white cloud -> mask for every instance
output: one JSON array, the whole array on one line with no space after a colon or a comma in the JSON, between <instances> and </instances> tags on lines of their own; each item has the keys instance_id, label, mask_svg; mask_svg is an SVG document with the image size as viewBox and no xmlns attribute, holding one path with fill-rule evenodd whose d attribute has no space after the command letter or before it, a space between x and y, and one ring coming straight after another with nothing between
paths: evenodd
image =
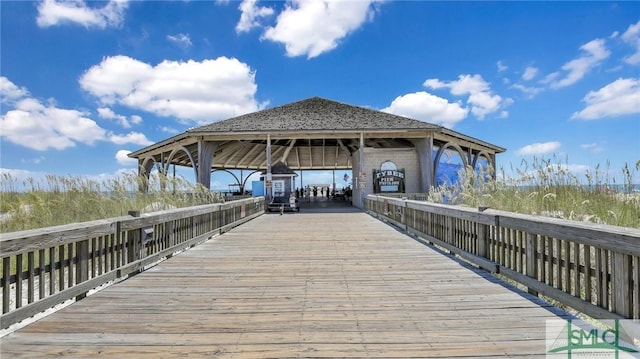
<instances>
[{"instance_id":1,"label":"white cloud","mask_svg":"<svg viewBox=\"0 0 640 359\"><path fill-rule=\"evenodd\" d=\"M88 113L76 110L58 108L52 99L47 106L35 98L24 97L15 102L9 110L0 117L0 136L12 143L39 151L44 151L49 149L62 150L73 147L80 143L91 145L99 141L107 141L117 144L131 143L141 145L153 144L142 134L134 132L124 135L117 135L107 131L99 126L96 122L88 117ZM97 109L104 116L119 116L107 108ZM19 93L24 95L29 93L25 88ZM9 80L5 78L4 82L12 84Z\"/></svg>"},{"instance_id":2,"label":"white cloud","mask_svg":"<svg viewBox=\"0 0 640 359\"><path fill-rule=\"evenodd\" d=\"M27 89L23 87L19 87L17 86L7 78L2 76L0 79L0 96L1 94L0 102L12 102L20 99L29 95L29 93Z\"/></svg>"},{"instance_id":3,"label":"white cloud","mask_svg":"<svg viewBox=\"0 0 640 359\"><path fill-rule=\"evenodd\" d=\"M535 87L531 86L527 86L520 84L513 84L511 87L515 89L519 90L522 92L530 99L534 98L536 95L544 90L543 88Z\"/></svg>"},{"instance_id":4,"label":"white cloud","mask_svg":"<svg viewBox=\"0 0 640 359\"><path fill-rule=\"evenodd\" d=\"M37 157L26 159L21 159L21 163L38 164L39 164L45 161L47 157L43 156L39 156Z\"/></svg>"},{"instance_id":5,"label":"white cloud","mask_svg":"<svg viewBox=\"0 0 640 359\"><path fill-rule=\"evenodd\" d=\"M127 143L135 144L143 146L147 146L153 144L154 142L147 139L145 135L141 133L137 132L130 132L129 134L123 135L109 134L108 139L111 142L118 145L129 144Z\"/></svg>"},{"instance_id":6,"label":"white cloud","mask_svg":"<svg viewBox=\"0 0 640 359\"><path fill-rule=\"evenodd\" d=\"M82 0L44 0L39 4L38 9L37 23L39 27L48 27L66 23L73 23L81 25L87 28L96 28L117 27L121 25L124 19L124 13L128 6L128 0L111 0L103 6L99 8L94 8L90 7ZM97 2L97 4L103 4L103 2Z\"/></svg>"},{"instance_id":7,"label":"white cloud","mask_svg":"<svg viewBox=\"0 0 640 359\"><path fill-rule=\"evenodd\" d=\"M595 153L599 153L604 151L604 148L599 145L595 143L589 143L587 144L581 144L580 147L581 148L588 151Z\"/></svg>"},{"instance_id":8,"label":"white cloud","mask_svg":"<svg viewBox=\"0 0 640 359\"><path fill-rule=\"evenodd\" d=\"M16 103L15 108L4 114L0 120L0 126L2 135L7 141L36 150L42 151L50 149L62 150L74 146L78 143L91 144L104 138L105 130L98 126L96 122L88 118L86 113L75 110L61 109L51 105L47 106L34 99L27 98Z\"/></svg>"},{"instance_id":9,"label":"white cloud","mask_svg":"<svg viewBox=\"0 0 640 359\"><path fill-rule=\"evenodd\" d=\"M539 143L535 143L527 145L519 149L517 152L520 155L539 155L543 154L552 153L557 150L561 146L560 142L553 141L551 142Z\"/></svg>"},{"instance_id":10,"label":"white cloud","mask_svg":"<svg viewBox=\"0 0 640 359\"><path fill-rule=\"evenodd\" d=\"M137 115L133 115L129 117L131 122L132 123L137 125L142 123L142 117Z\"/></svg>"},{"instance_id":11,"label":"white cloud","mask_svg":"<svg viewBox=\"0 0 640 359\"><path fill-rule=\"evenodd\" d=\"M180 132L176 129L171 127L166 126L162 126L158 129L163 132L172 134L176 134Z\"/></svg>"},{"instance_id":12,"label":"white cloud","mask_svg":"<svg viewBox=\"0 0 640 359\"><path fill-rule=\"evenodd\" d=\"M138 163L137 159L128 157L128 154L132 152L131 151L125 150L118 150L115 156L115 158L118 163L119 164L124 166L133 167L138 165Z\"/></svg>"},{"instance_id":13,"label":"white cloud","mask_svg":"<svg viewBox=\"0 0 640 359\"><path fill-rule=\"evenodd\" d=\"M241 12L241 16L236 28L236 33L247 32L253 28L262 26L258 19L263 17L267 17L273 15L274 11L272 8L266 7L260 7L256 6L257 0L244 0L239 4L239 9Z\"/></svg>"},{"instance_id":14,"label":"white cloud","mask_svg":"<svg viewBox=\"0 0 640 359\"><path fill-rule=\"evenodd\" d=\"M422 92L411 93L400 96L393 100L389 106L381 110L382 111L430 123L438 124L448 128L452 128L457 123L465 118L470 110L464 108L458 103L449 103L446 99L421 91Z\"/></svg>"},{"instance_id":15,"label":"white cloud","mask_svg":"<svg viewBox=\"0 0 640 359\"><path fill-rule=\"evenodd\" d=\"M504 99L500 96L492 93L489 84L483 79L481 75L460 75L457 81L444 82L437 79L428 79L422 84L426 87L434 89L448 88L453 95L460 96L469 95L467 102L471 107L471 112L477 117L481 119L487 115L503 109L512 103L512 99Z\"/></svg>"},{"instance_id":16,"label":"white cloud","mask_svg":"<svg viewBox=\"0 0 640 359\"><path fill-rule=\"evenodd\" d=\"M536 67L528 66L525 70L522 76L522 79L526 81L530 81L531 80L537 76L539 70Z\"/></svg>"},{"instance_id":17,"label":"white cloud","mask_svg":"<svg viewBox=\"0 0 640 359\"><path fill-rule=\"evenodd\" d=\"M595 39L579 47L583 51L583 55L566 63L561 67L562 71L555 72L548 75L543 82L546 83L550 83L551 88L559 88L571 85L583 78L586 74L601 63L605 59L609 57L610 51L605 48L605 40L601 39ZM559 79L557 79L563 75L565 76Z\"/></svg>"},{"instance_id":18,"label":"white cloud","mask_svg":"<svg viewBox=\"0 0 640 359\"><path fill-rule=\"evenodd\" d=\"M292 57L306 55L309 59L332 50L338 46L338 42L354 31L361 27L365 21L372 19L376 9L372 5L375 1L368 0L348 1L308 0L292 0L285 5L285 9L278 15L275 26L267 28L260 38L284 44L288 56Z\"/></svg>"},{"instance_id":19,"label":"white cloud","mask_svg":"<svg viewBox=\"0 0 640 359\"><path fill-rule=\"evenodd\" d=\"M123 115L116 114L114 111L109 108L105 107L101 107L97 109L99 117L106 119L114 120L121 126L125 128L130 128L132 127L131 123L135 124L139 124L142 122L142 118L140 116L134 115L129 118Z\"/></svg>"},{"instance_id":20,"label":"white cloud","mask_svg":"<svg viewBox=\"0 0 640 359\"><path fill-rule=\"evenodd\" d=\"M100 99L102 103L107 105L117 103L136 109L147 111L160 116L173 116L186 124L203 124L256 111L265 106L256 101L254 97L257 90L254 71L247 65L234 58L220 57L214 60L207 59L200 62L192 60L182 62L166 60L155 66L124 56L106 57L101 63L92 67L84 73L80 79L81 87Z\"/></svg>"},{"instance_id":21,"label":"white cloud","mask_svg":"<svg viewBox=\"0 0 640 359\"><path fill-rule=\"evenodd\" d=\"M502 61L498 61L497 64L498 73L499 72L503 72L507 70L508 68Z\"/></svg>"},{"instance_id":22,"label":"white cloud","mask_svg":"<svg viewBox=\"0 0 640 359\"><path fill-rule=\"evenodd\" d=\"M168 40L184 48L192 47L192 43L190 38L188 34L184 34L180 33L179 34L173 35L167 35L167 40Z\"/></svg>"},{"instance_id":23,"label":"white cloud","mask_svg":"<svg viewBox=\"0 0 640 359\"><path fill-rule=\"evenodd\" d=\"M625 62L631 65L635 65L640 64L640 20L636 24L629 25L629 28L625 31L621 37L623 41L631 45L635 49L635 53L625 58Z\"/></svg>"},{"instance_id":24,"label":"white cloud","mask_svg":"<svg viewBox=\"0 0 640 359\"><path fill-rule=\"evenodd\" d=\"M620 78L615 81L596 91L591 91L585 96L583 100L587 105L584 109L573 114L571 118L576 119L590 120L635 114L640 114L640 78L628 78L624 79Z\"/></svg>"}]
</instances>

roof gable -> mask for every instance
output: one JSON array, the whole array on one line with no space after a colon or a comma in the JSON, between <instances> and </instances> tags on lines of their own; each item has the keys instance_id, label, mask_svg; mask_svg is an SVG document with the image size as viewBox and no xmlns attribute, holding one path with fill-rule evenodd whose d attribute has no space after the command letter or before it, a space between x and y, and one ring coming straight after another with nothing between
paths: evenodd
<instances>
[{"instance_id":1,"label":"roof gable","mask_svg":"<svg viewBox=\"0 0 640 359\"><path fill-rule=\"evenodd\" d=\"M431 130L443 128L441 126L383 112L346 104L318 97L308 99L260 111L213 123L189 130L190 134L205 132L243 132L266 131L281 131L366 130L420 129Z\"/></svg>"}]
</instances>

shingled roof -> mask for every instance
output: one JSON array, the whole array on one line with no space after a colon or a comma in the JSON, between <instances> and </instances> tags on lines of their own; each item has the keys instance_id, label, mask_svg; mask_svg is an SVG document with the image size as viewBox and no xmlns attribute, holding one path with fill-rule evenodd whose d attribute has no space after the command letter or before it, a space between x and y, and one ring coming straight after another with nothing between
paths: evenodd
<instances>
[{"instance_id":1,"label":"shingled roof","mask_svg":"<svg viewBox=\"0 0 640 359\"><path fill-rule=\"evenodd\" d=\"M271 172L272 174L281 175L292 175L297 176L296 172L294 171L284 163L280 161L276 162L278 163L273 164L271 168Z\"/></svg>"},{"instance_id":2,"label":"shingled roof","mask_svg":"<svg viewBox=\"0 0 640 359\"><path fill-rule=\"evenodd\" d=\"M329 130L333 131L356 130L377 130L381 129L392 130L422 129L427 130L441 129L441 126L383 112L346 104L318 97L308 99L264 110L213 123L189 130L189 134L204 133L272 131L280 132L309 130L314 131Z\"/></svg>"},{"instance_id":3,"label":"shingled roof","mask_svg":"<svg viewBox=\"0 0 640 359\"><path fill-rule=\"evenodd\" d=\"M289 168L296 170L307 169L352 169L352 154L360 148L360 141L364 141L364 148L410 148L414 146L412 139L431 137L435 147L451 142L474 151L486 151L490 154L504 152L502 148L441 126L362 107L350 105L318 97L308 99L231 118L192 129L129 154L130 157L146 161L152 158L154 163L167 163L191 167L198 159L201 143L211 143L214 151L212 169L258 169L263 170L267 168L267 145L271 147L272 161L284 161Z\"/></svg>"}]
</instances>

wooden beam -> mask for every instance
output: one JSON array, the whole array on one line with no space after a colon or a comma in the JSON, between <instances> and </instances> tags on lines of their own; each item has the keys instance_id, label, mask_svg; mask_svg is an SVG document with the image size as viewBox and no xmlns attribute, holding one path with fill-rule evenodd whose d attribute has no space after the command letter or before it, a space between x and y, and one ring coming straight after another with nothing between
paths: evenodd
<instances>
[{"instance_id":1,"label":"wooden beam","mask_svg":"<svg viewBox=\"0 0 640 359\"><path fill-rule=\"evenodd\" d=\"M230 148L225 150L225 152L228 151L232 152L224 164L225 168L239 153L243 153L239 150L242 149L246 146L245 145L243 141L238 141L229 146Z\"/></svg>"},{"instance_id":2,"label":"wooden beam","mask_svg":"<svg viewBox=\"0 0 640 359\"><path fill-rule=\"evenodd\" d=\"M351 156L351 152L345 145L342 139L337 139L337 142L340 148L341 148L347 153L349 157Z\"/></svg>"},{"instance_id":3,"label":"wooden beam","mask_svg":"<svg viewBox=\"0 0 640 359\"><path fill-rule=\"evenodd\" d=\"M297 140L295 138L291 140L290 144L286 150L281 157L280 161L281 161L286 164L287 164L287 159L291 150L294 148Z\"/></svg>"},{"instance_id":4,"label":"wooden beam","mask_svg":"<svg viewBox=\"0 0 640 359\"><path fill-rule=\"evenodd\" d=\"M280 154L282 152L285 150L285 147L279 146L272 152L271 156L273 159L273 157L277 158ZM270 160L268 157L266 160L261 163L266 166Z\"/></svg>"},{"instance_id":5,"label":"wooden beam","mask_svg":"<svg viewBox=\"0 0 640 359\"><path fill-rule=\"evenodd\" d=\"M325 152L326 148L325 143L325 139L322 139L322 167L325 168L326 168L326 159Z\"/></svg>"},{"instance_id":6,"label":"wooden beam","mask_svg":"<svg viewBox=\"0 0 640 359\"><path fill-rule=\"evenodd\" d=\"M236 162L236 167L239 168L240 168L242 162L243 162L257 149L261 147L261 145L259 144L254 144L252 148L248 151L247 152L241 159Z\"/></svg>"}]
</instances>

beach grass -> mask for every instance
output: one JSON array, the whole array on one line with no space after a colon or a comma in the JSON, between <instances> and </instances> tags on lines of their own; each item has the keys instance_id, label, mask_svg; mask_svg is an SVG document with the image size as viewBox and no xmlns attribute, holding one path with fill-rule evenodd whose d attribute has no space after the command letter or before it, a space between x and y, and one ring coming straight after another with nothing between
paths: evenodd
<instances>
[{"instance_id":1,"label":"beach grass","mask_svg":"<svg viewBox=\"0 0 640 359\"><path fill-rule=\"evenodd\" d=\"M146 212L220 202L224 200L222 195L208 190L200 185L195 185L180 177L161 177L156 173L147 178L132 173L102 180L89 179L78 177L68 177L49 175L40 181L30 178L21 182L5 172L0 178L0 210L2 214L0 221L0 233L9 232L96 220L127 215L130 210ZM142 187L149 188L145 193L138 190Z\"/></svg>"},{"instance_id":2,"label":"beach grass","mask_svg":"<svg viewBox=\"0 0 640 359\"><path fill-rule=\"evenodd\" d=\"M437 203L448 203L474 207L487 207L504 211L635 228L640 228L640 193L634 191L634 179L640 170L640 160L632 165L625 165L620 178L611 177L608 165L590 170L579 176L564 162L553 158L522 161L520 168L498 169L486 168L479 171L467 168L459 175L460 182L454 186L434 188L428 195L428 200ZM0 178L0 233L39 228L127 215L130 210L149 212L165 209L186 207L223 201L222 195L191 183L181 177L167 177L153 173L148 179L131 173L102 180L49 175L40 181L29 179L20 181L5 172ZM138 191L140 187L149 189L145 193Z\"/></svg>"},{"instance_id":3,"label":"beach grass","mask_svg":"<svg viewBox=\"0 0 640 359\"><path fill-rule=\"evenodd\" d=\"M535 159L531 162L523 161L520 168L510 168L509 173L502 167L496 173L490 168L477 172L469 167L459 174L461 181L455 188L443 187L436 189L429 194L428 200L439 203L446 202L473 207L486 207L511 212L544 216L571 220L636 228L640 228L640 193L636 191L633 183L640 168L640 160L631 166L625 164L620 178L612 177L608 165L603 168L599 166L580 175L570 170L568 163L552 159Z\"/></svg>"}]
</instances>

